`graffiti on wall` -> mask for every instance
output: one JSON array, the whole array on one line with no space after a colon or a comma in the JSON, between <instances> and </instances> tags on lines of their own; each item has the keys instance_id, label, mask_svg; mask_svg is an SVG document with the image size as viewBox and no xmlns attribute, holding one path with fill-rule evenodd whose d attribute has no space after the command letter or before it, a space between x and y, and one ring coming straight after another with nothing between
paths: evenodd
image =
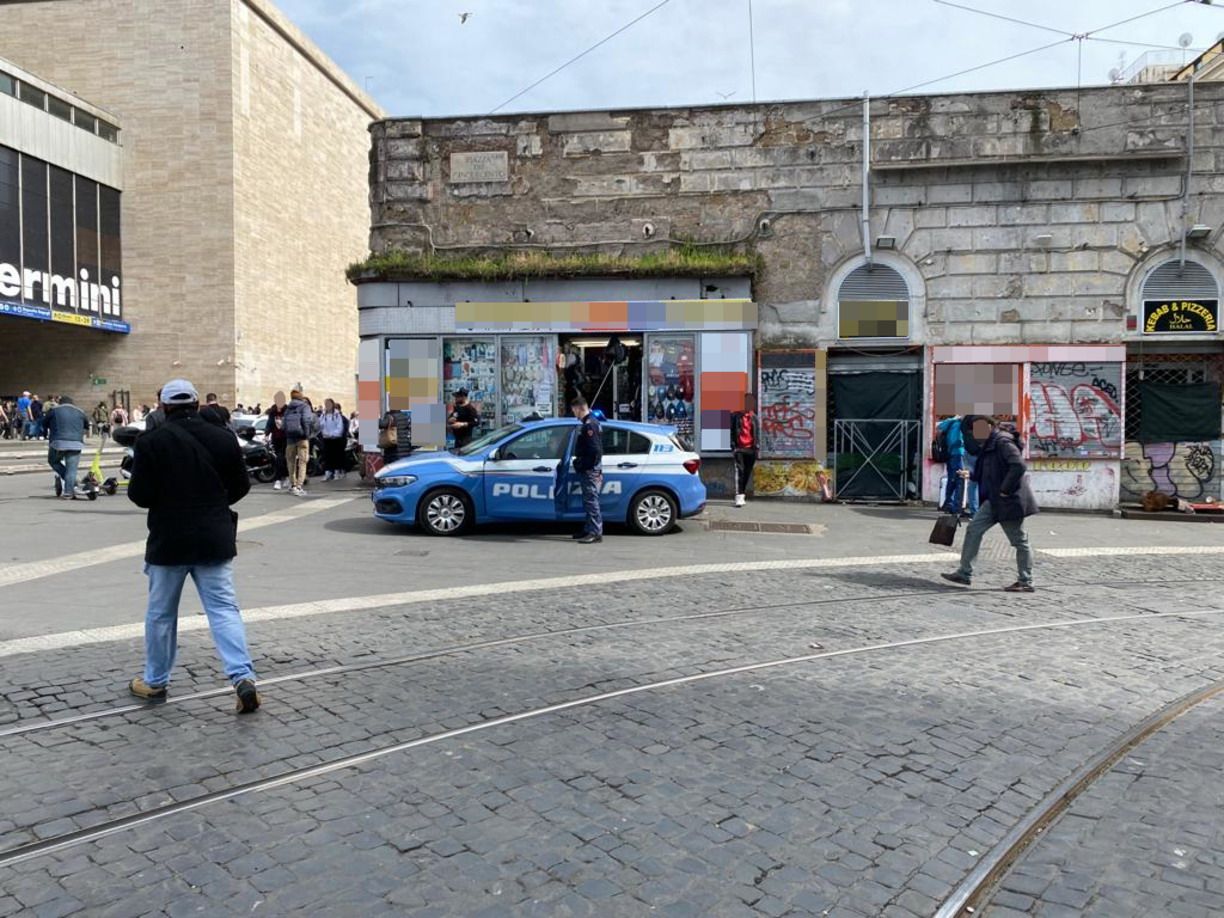
<instances>
[{"instance_id":1,"label":"graffiti on wall","mask_svg":"<svg viewBox=\"0 0 1224 918\"><path fill-rule=\"evenodd\" d=\"M1145 494L1156 491L1192 502L1222 498L1220 469L1224 463L1222 441L1146 443L1127 441L1122 466L1122 500L1141 501Z\"/></svg>"},{"instance_id":2,"label":"graffiti on wall","mask_svg":"<svg viewBox=\"0 0 1224 918\"><path fill-rule=\"evenodd\" d=\"M1114 457L1121 453L1123 428L1120 406L1122 364L1118 363L1092 364L1068 363L1032 363L1030 375L1031 414L1029 432L1031 456L1058 458Z\"/></svg>"},{"instance_id":3,"label":"graffiti on wall","mask_svg":"<svg viewBox=\"0 0 1224 918\"><path fill-rule=\"evenodd\" d=\"M777 462L762 460L755 466L753 478L754 494L764 496L807 497L819 496L826 501L832 499L831 482L827 471L820 463L812 461L796 462Z\"/></svg>"},{"instance_id":4,"label":"graffiti on wall","mask_svg":"<svg viewBox=\"0 0 1224 918\"><path fill-rule=\"evenodd\" d=\"M768 457L803 459L815 458L817 433L824 376L818 368L815 352L761 352L758 396L763 456Z\"/></svg>"}]
</instances>

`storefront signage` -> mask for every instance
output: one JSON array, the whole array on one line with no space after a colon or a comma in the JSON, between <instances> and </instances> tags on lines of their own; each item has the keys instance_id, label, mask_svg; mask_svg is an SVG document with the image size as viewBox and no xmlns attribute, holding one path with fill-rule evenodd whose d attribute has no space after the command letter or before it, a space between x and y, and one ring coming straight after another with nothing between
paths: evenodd
<instances>
[{"instance_id":1,"label":"storefront signage","mask_svg":"<svg viewBox=\"0 0 1224 918\"><path fill-rule=\"evenodd\" d=\"M115 333L126 334L131 332L130 324L117 319L62 311L41 305L4 300L0 300L0 315L4 315L40 321L74 325Z\"/></svg>"},{"instance_id":2,"label":"storefront signage","mask_svg":"<svg viewBox=\"0 0 1224 918\"><path fill-rule=\"evenodd\" d=\"M450 180L451 184L468 183L503 183L509 180L508 152L504 151L452 153L450 157Z\"/></svg>"},{"instance_id":3,"label":"storefront signage","mask_svg":"<svg viewBox=\"0 0 1224 918\"><path fill-rule=\"evenodd\" d=\"M1214 333L1219 331L1219 299L1201 299L1194 301L1144 301L1143 306L1143 334L1178 333Z\"/></svg>"},{"instance_id":4,"label":"storefront signage","mask_svg":"<svg viewBox=\"0 0 1224 918\"><path fill-rule=\"evenodd\" d=\"M757 327L757 305L750 300L736 299L705 300L623 301L609 302L463 302L455 304L455 325L458 332L531 332L564 334L588 332L713 331L733 331L752 330Z\"/></svg>"}]
</instances>

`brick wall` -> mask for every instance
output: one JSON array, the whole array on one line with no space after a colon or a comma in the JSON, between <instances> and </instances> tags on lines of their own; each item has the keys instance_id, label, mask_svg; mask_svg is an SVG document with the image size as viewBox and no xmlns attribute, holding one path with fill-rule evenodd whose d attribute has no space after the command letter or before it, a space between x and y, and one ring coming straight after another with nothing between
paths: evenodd
<instances>
[{"instance_id":1,"label":"brick wall","mask_svg":"<svg viewBox=\"0 0 1224 918\"><path fill-rule=\"evenodd\" d=\"M610 251L649 250L669 239L751 243L763 256L766 269L755 285L766 345L825 345L836 338L829 288L832 275L861 253L860 171L862 136L862 102L829 101L770 105L381 122L373 128L370 246L376 251L392 248L545 246L559 251L582 245ZM1183 85L1150 85L1062 91L913 97L872 102L872 236L895 236L899 254L927 295L915 337L919 343L1066 342L1119 341L1125 334L1127 280L1139 262L1179 238L1187 93ZM1198 86L1196 176L1189 218L1219 228L1224 222L1224 153L1215 124L1224 111L1224 84ZM508 181L476 184L450 182L450 153L505 150L510 162ZM1218 230L1207 245L1218 252Z\"/></svg>"}]
</instances>

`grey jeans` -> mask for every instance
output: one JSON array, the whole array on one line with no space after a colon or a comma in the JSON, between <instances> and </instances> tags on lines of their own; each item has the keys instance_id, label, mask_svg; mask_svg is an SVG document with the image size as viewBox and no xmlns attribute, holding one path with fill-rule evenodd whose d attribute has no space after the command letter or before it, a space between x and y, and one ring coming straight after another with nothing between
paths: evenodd
<instances>
[{"instance_id":1,"label":"grey jeans","mask_svg":"<svg viewBox=\"0 0 1224 918\"><path fill-rule=\"evenodd\" d=\"M1031 585L1033 581L1033 556L1027 535L1023 528L1023 519L1000 521L996 519L993 508L990 501L985 501L980 506L967 527L963 545L960 564L957 572L967 579L972 577L973 564L980 550L982 540L986 532L997 523L1001 527L1016 551L1018 578L1019 582Z\"/></svg>"}]
</instances>

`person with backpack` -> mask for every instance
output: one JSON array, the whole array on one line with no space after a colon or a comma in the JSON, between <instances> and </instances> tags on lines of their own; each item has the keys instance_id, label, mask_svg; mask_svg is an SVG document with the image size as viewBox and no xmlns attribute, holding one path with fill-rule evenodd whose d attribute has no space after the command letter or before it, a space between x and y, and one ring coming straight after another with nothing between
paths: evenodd
<instances>
[{"instance_id":1,"label":"person with backpack","mask_svg":"<svg viewBox=\"0 0 1224 918\"><path fill-rule=\"evenodd\" d=\"M970 480L976 459L966 448L965 425L973 422L968 418L955 415L939 422L936 428L937 432L932 451L932 460L946 464L946 484L941 508L948 513L960 513L963 502L969 515L975 514L978 508L977 486Z\"/></svg>"},{"instance_id":2,"label":"person with backpack","mask_svg":"<svg viewBox=\"0 0 1224 918\"><path fill-rule=\"evenodd\" d=\"M347 420L333 399L327 398L324 404L324 410L320 418L320 428L322 440L322 455L325 481L337 480L342 477L344 460L344 454L347 442Z\"/></svg>"},{"instance_id":3,"label":"person with backpack","mask_svg":"<svg viewBox=\"0 0 1224 918\"><path fill-rule=\"evenodd\" d=\"M199 396L190 381L178 379L165 383L160 396L166 420L161 426L136 440L128 496L132 502L148 511L145 570L150 585L145 625L145 663L142 675L128 682L129 693L147 701L165 700L178 648L179 600L188 575L194 580L220 659L235 691L237 712L252 713L260 706L253 666L234 589L233 560L236 555L237 515L229 508L249 493L250 481L239 445L233 434L198 417Z\"/></svg>"},{"instance_id":4,"label":"person with backpack","mask_svg":"<svg viewBox=\"0 0 1224 918\"><path fill-rule=\"evenodd\" d=\"M1023 526L1024 519L1040 511L1030 485L1018 438L1014 431L1003 428L997 418L971 415L970 435L978 452L977 462L972 473L972 480L977 483L980 505L967 528L959 567L955 572L941 574L943 579L965 586L970 586L973 568L984 534L997 523L1001 527L1016 550L1018 577L1016 582L1003 589L1008 592L1034 592L1033 577L1033 553Z\"/></svg>"},{"instance_id":5,"label":"person with backpack","mask_svg":"<svg viewBox=\"0 0 1224 918\"><path fill-rule=\"evenodd\" d=\"M283 422L286 444L286 457L290 478L290 493L296 496L306 496L307 473L310 454L310 443L315 433L315 417L313 409L300 390L295 388L291 390L289 403L284 413Z\"/></svg>"},{"instance_id":6,"label":"person with backpack","mask_svg":"<svg viewBox=\"0 0 1224 918\"><path fill-rule=\"evenodd\" d=\"M753 469L759 453L760 435L759 423L755 411L755 398L750 392L744 395L744 411L731 413L731 445L733 453L735 486L735 507L745 507L747 489L752 480Z\"/></svg>"}]
</instances>

